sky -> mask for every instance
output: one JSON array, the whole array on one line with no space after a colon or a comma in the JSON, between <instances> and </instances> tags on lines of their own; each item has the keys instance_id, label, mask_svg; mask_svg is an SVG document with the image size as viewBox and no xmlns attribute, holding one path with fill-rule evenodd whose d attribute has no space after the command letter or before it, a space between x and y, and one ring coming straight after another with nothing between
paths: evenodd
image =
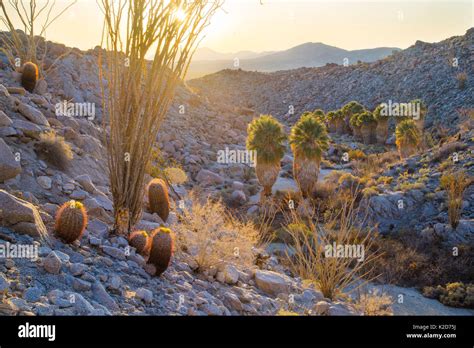
<instances>
[{"instance_id":1,"label":"sky","mask_svg":"<svg viewBox=\"0 0 474 348\"><path fill-rule=\"evenodd\" d=\"M283 50L308 42L319 42L346 49L358 49L380 47L394 47L405 48L420 40L428 42L436 42L455 35L463 35L467 29L474 26L474 0L390 0L348 0L344 1L330 0L226 0L223 8L215 15L206 31L200 47L207 47L220 52L235 52L243 50L249 50L257 52ZM76 4L72 7L49 28L46 34L47 39L83 49L92 48L99 44L102 30L102 14L95 0L79 0ZM58 9L63 7L71 0L57 0Z\"/></svg>"}]
</instances>

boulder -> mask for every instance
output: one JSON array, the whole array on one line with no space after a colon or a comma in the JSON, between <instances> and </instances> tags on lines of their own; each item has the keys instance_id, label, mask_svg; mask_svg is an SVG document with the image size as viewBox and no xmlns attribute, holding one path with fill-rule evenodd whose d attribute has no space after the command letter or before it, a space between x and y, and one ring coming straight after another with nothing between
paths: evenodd
<instances>
[{"instance_id":1,"label":"boulder","mask_svg":"<svg viewBox=\"0 0 474 348\"><path fill-rule=\"evenodd\" d=\"M0 127L7 127L11 126L13 122L12 121L3 111L0 111Z\"/></svg>"},{"instance_id":2,"label":"boulder","mask_svg":"<svg viewBox=\"0 0 474 348\"><path fill-rule=\"evenodd\" d=\"M48 121L41 111L31 106L21 102L17 105L17 109L20 114L21 114L27 119L35 124L42 126L46 126L48 127L50 126Z\"/></svg>"},{"instance_id":3,"label":"boulder","mask_svg":"<svg viewBox=\"0 0 474 348\"><path fill-rule=\"evenodd\" d=\"M27 234L36 237L43 237L47 236L47 231L37 208L32 204L16 197L3 190L0 190L0 220L3 226L9 227L13 230L21 234Z\"/></svg>"},{"instance_id":4,"label":"boulder","mask_svg":"<svg viewBox=\"0 0 474 348\"><path fill-rule=\"evenodd\" d=\"M287 294L290 290L291 286L291 280L287 276L271 271L261 270L257 270L255 274L255 282L258 288L269 295L276 296L281 293Z\"/></svg>"},{"instance_id":5,"label":"boulder","mask_svg":"<svg viewBox=\"0 0 474 348\"><path fill-rule=\"evenodd\" d=\"M9 147L4 141L3 139L0 139L0 182L3 182L9 179L16 177L21 171L21 166L19 161L16 161L15 157L11 151Z\"/></svg>"},{"instance_id":6,"label":"boulder","mask_svg":"<svg viewBox=\"0 0 474 348\"><path fill-rule=\"evenodd\" d=\"M196 177L196 181L200 184L206 186L223 184L224 180L221 176L215 173L205 169L201 169L197 175Z\"/></svg>"}]
</instances>

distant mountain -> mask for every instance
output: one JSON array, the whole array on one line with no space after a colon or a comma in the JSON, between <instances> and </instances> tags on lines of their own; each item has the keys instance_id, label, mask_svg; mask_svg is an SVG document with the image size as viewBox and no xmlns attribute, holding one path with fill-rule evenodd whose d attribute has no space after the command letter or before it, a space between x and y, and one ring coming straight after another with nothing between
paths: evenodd
<instances>
[{"instance_id":1,"label":"distant mountain","mask_svg":"<svg viewBox=\"0 0 474 348\"><path fill-rule=\"evenodd\" d=\"M243 51L227 53L218 52L209 48L198 48L195 53L193 59L195 61L204 61L227 60L232 60L237 57L240 59L251 59L274 53L273 51L269 52L265 52Z\"/></svg>"},{"instance_id":2,"label":"distant mountain","mask_svg":"<svg viewBox=\"0 0 474 348\"><path fill-rule=\"evenodd\" d=\"M370 49L354 50L350 51L321 43L306 43L283 51L275 52L266 52L258 54L254 52L244 51L232 54L222 54L209 49L201 49L194 58L189 70L188 79L198 77L225 69L231 68L236 68L235 63L235 58L239 58L238 67L244 70L268 72L293 69L304 67L318 67L326 65L328 63L344 64L346 57L348 65L355 64L359 61L366 62L372 62L386 57L393 53L393 51L400 51L400 48L384 47Z\"/></svg>"}]
</instances>

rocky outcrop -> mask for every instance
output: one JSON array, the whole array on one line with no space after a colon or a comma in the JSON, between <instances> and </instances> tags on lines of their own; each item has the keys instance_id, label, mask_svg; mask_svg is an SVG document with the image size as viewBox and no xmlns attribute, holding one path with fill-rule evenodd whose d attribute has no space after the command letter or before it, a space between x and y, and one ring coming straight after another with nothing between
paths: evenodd
<instances>
[{"instance_id":1,"label":"rocky outcrop","mask_svg":"<svg viewBox=\"0 0 474 348\"><path fill-rule=\"evenodd\" d=\"M11 151L9 147L4 141L4 140L0 138L0 182L3 182L16 176L21 172L21 166L19 161L15 157Z\"/></svg>"}]
</instances>

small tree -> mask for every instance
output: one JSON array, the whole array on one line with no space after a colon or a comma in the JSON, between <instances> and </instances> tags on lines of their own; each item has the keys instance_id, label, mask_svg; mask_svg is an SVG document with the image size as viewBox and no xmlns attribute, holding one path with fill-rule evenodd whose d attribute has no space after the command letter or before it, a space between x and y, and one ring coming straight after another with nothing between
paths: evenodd
<instances>
[{"instance_id":1,"label":"small tree","mask_svg":"<svg viewBox=\"0 0 474 348\"><path fill-rule=\"evenodd\" d=\"M176 87L182 77L186 74L190 61L198 43L199 36L208 24L211 17L221 5L221 1L196 0L191 2L183 0L168 1L156 0L101 0L101 5L104 15L104 25L103 44L108 50L99 57L100 78L102 90L104 115L104 126L110 125L109 136L105 139L108 151L108 162L110 182L113 197L116 234L126 234L141 217L145 172L151 157L154 142L161 124L173 99Z\"/></svg>"},{"instance_id":2,"label":"small tree","mask_svg":"<svg viewBox=\"0 0 474 348\"><path fill-rule=\"evenodd\" d=\"M373 114L374 118L377 123L376 127L375 132L377 143L384 145L386 143L388 136L389 122L389 118L386 116L382 115L381 110L382 112L382 106L378 105L374 111Z\"/></svg>"}]
</instances>

